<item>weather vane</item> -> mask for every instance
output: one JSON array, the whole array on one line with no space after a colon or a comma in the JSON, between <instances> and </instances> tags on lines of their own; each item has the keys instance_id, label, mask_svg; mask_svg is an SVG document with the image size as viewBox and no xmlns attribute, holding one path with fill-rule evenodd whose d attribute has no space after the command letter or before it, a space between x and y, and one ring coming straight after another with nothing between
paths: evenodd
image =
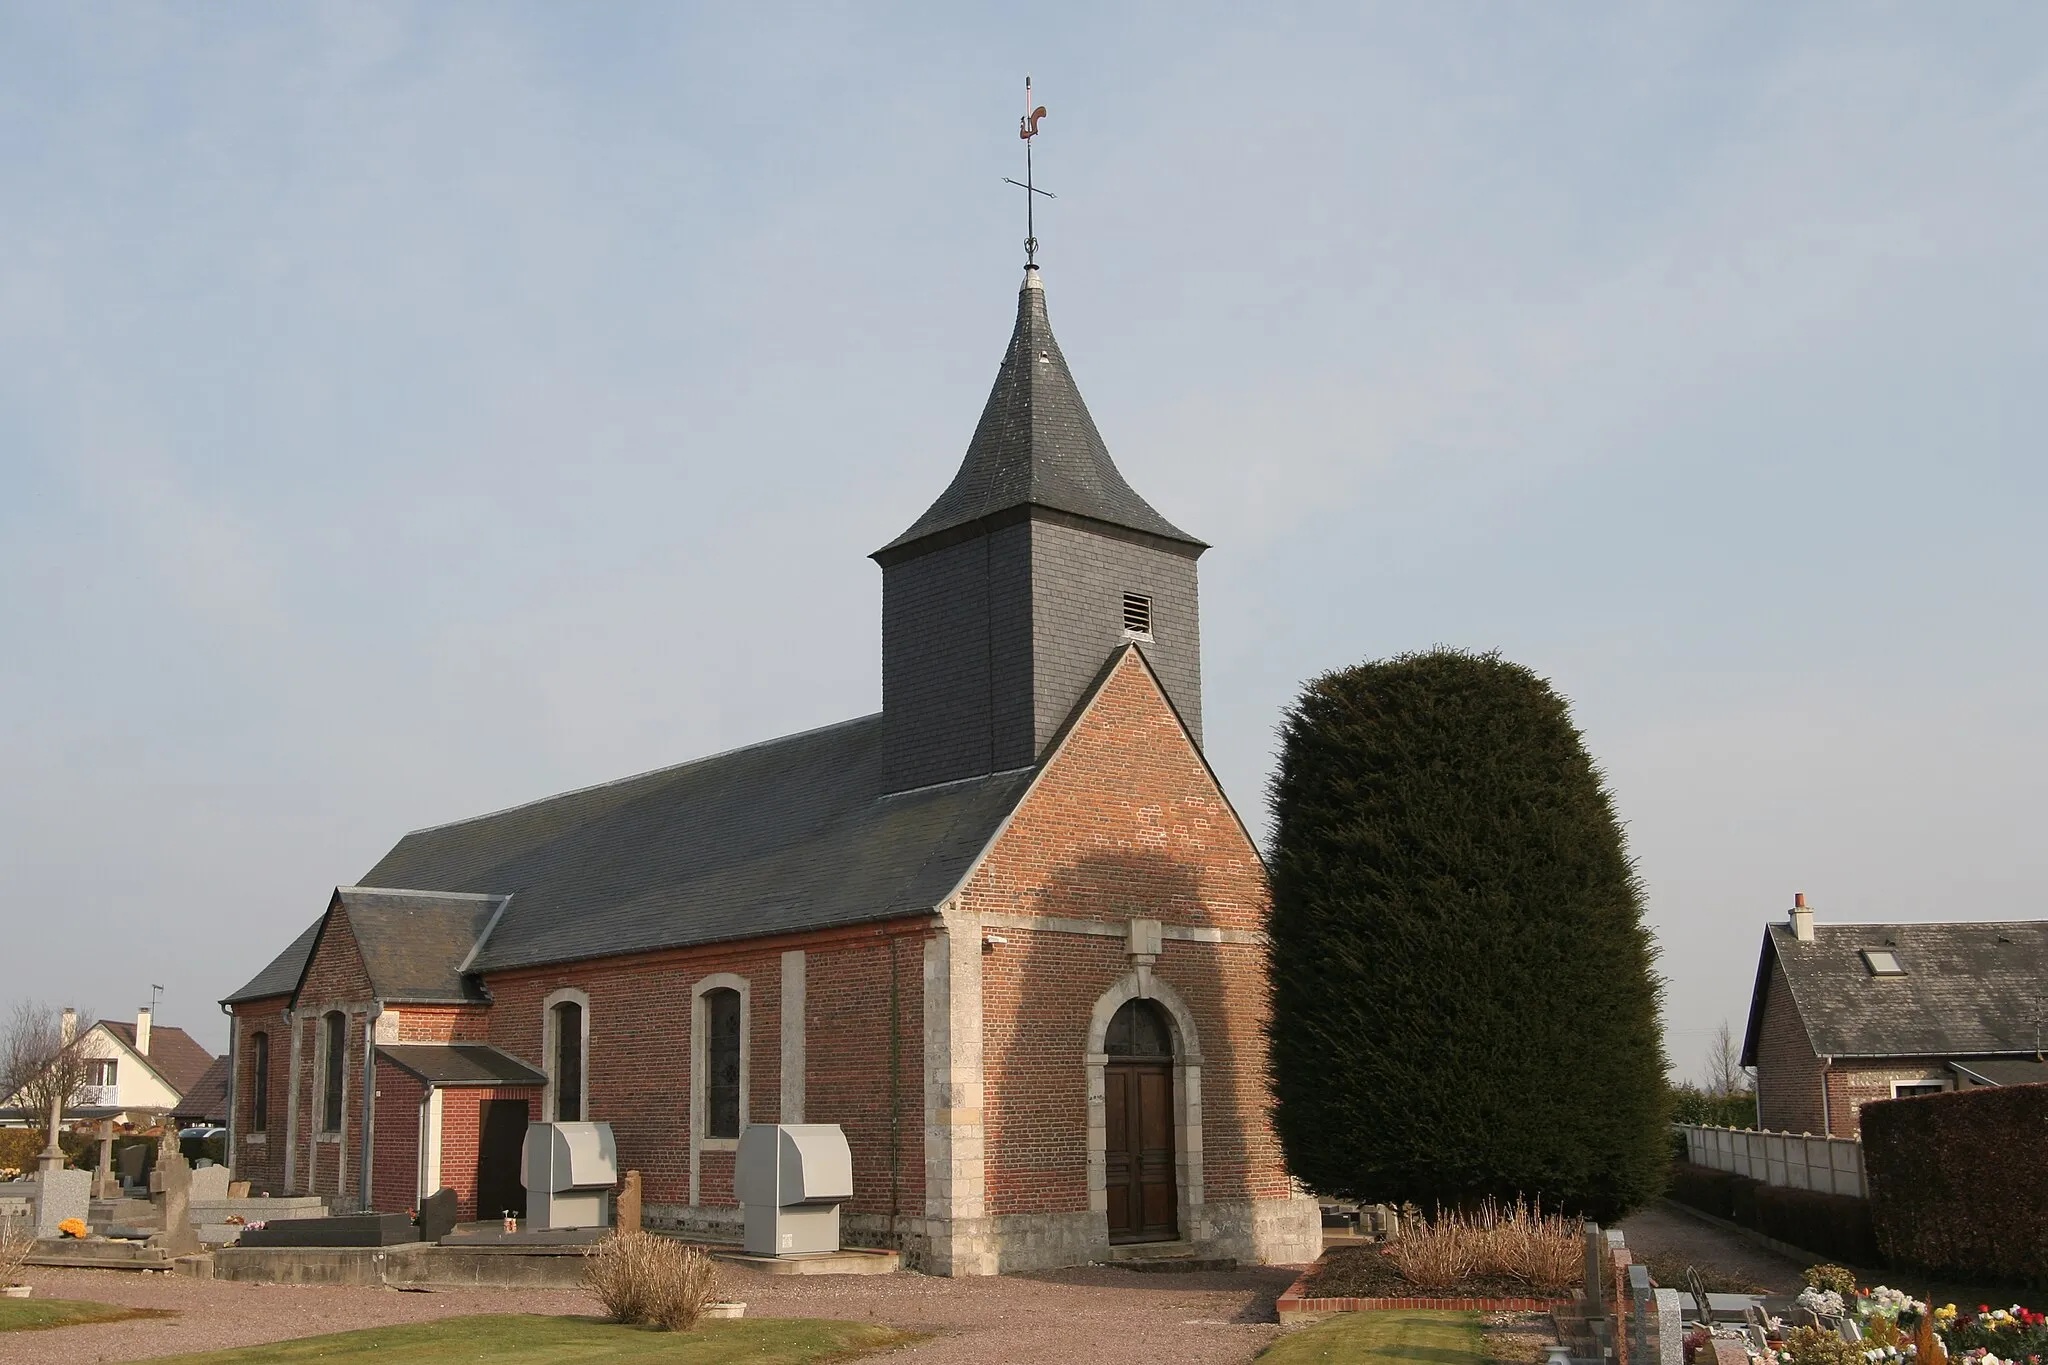
<instances>
[{"instance_id":1,"label":"weather vane","mask_svg":"<svg viewBox=\"0 0 2048 1365\"><path fill-rule=\"evenodd\" d=\"M1035 233L1035 197L1042 195L1048 198L1056 198L1051 192L1036 187L1033 179L1031 143L1039 131L1038 124L1048 114L1045 106L1033 106L1031 78L1026 74L1024 112L1019 123L1019 136L1026 144L1027 181L1019 182L1006 176L1004 182L1027 190L1027 236L1025 240L1028 267L1035 268L1035 255L1038 245Z\"/></svg>"}]
</instances>

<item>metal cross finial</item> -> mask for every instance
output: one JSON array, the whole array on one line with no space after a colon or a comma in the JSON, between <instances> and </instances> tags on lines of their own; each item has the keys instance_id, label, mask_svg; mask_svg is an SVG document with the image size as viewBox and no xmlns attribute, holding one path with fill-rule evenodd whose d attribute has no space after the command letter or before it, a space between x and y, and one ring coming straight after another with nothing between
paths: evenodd
<instances>
[{"instance_id":1,"label":"metal cross finial","mask_svg":"<svg viewBox=\"0 0 2048 1365\"><path fill-rule=\"evenodd\" d=\"M1031 144L1038 132L1038 124L1047 114L1045 106L1033 106L1031 78L1026 74L1024 114L1020 119L1019 135L1026 145L1027 179L1023 183L1007 177L1004 182L1027 190L1027 237L1025 241L1028 268L1035 268L1035 255L1038 245L1035 233L1035 197L1042 195L1048 198L1056 198L1051 192L1037 188L1033 179Z\"/></svg>"}]
</instances>

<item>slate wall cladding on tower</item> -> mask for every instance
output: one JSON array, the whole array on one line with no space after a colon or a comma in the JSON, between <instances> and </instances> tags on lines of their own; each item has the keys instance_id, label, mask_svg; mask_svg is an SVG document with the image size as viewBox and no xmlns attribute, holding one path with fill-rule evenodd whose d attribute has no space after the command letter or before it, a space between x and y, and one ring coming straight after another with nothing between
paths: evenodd
<instances>
[{"instance_id":1,"label":"slate wall cladding on tower","mask_svg":"<svg viewBox=\"0 0 2048 1365\"><path fill-rule=\"evenodd\" d=\"M884 772L885 789L900 790L1021 766L1032 762L1030 530L1022 521L891 564L883 573L883 690L890 749Z\"/></svg>"},{"instance_id":2,"label":"slate wall cladding on tower","mask_svg":"<svg viewBox=\"0 0 2048 1365\"><path fill-rule=\"evenodd\" d=\"M1756 1055L1759 1127L1780 1131L1822 1133L1828 1131L1822 1100L1823 1064L1815 1053L1797 1009L1783 966L1774 956L1766 990L1765 1006Z\"/></svg>"},{"instance_id":3,"label":"slate wall cladding on tower","mask_svg":"<svg viewBox=\"0 0 2048 1365\"><path fill-rule=\"evenodd\" d=\"M1197 565L1190 548L1164 549L1167 542L1115 528L1039 512L1031 527L1032 641L1034 732L1038 751L1055 736L1113 651L1125 641L1122 607L1126 591L1151 598L1154 638L1144 649L1166 691L1199 745L1202 733Z\"/></svg>"},{"instance_id":4,"label":"slate wall cladding on tower","mask_svg":"<svg viewBox=\"0 0 2048 1365\"><path fill-rule=\"evenodd\" d=\"M1256 852L1141 661L1126 654L961 895L964 906L979 914L1029 915L1118 925L1138 916L1192 929L1262 931L1267 905L1266 883ZM1123 939L1049 929L1000 932L1013 940L982 959L988 1212L1078 1212L1088 1208L1084 1052L1093 1004L1131 965ZM1194 1012L1202 1053L1204 1195L1207 1200L1286 1198L1291 1190L1269 1116L1263 1029L1268 1003L1265 953L1259 944L1167 941L1155 971Z\"/></svg>"}]
</instances>

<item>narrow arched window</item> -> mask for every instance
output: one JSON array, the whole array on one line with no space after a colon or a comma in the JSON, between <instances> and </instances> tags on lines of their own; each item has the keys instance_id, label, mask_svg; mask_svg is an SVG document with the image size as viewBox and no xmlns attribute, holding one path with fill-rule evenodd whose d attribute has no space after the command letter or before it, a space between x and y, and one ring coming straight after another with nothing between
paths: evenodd
<instances>
[{"instance_id":1,"label":"narrow arched window","mask_svg":"<svg viewBox=\"0 0 2048 1365\"><path fill-rule=\"evenodd\" d=\"M706 1138L738 1138L741 1124L741 998L737 990L720 987L705 992L703 998L706 1022L704 1067L705 1085Z\"/></svg>"},{"instance_id":2,"label":"narrow arched window","mask_svg":"<svg viewBox=\"0 0 2048 1365\"><path fill-rule=\"evenodd\" d=\"M256 1133L267 1131L269 1083L269 1041L267 1032L258 1031L251 1036L251 1069L250 1084L251 1106L250 1131Z\"/></svg>"},{"instance_id":3,"label":"narrow arched window","mask_svg":"<svg viewBox=\"0 0 2048 1365\"><path fill-rule=\"evenodd\" d=\"M559 1122L581 1121L583 1107L583 1009L577 1002L566 1001L553 1006L555 1120Z\"/></svg>"},{"instance_id":4,"label":"narrow arched window","mask_svg":"<svg viewBox=\"0 0 2048 1365\"><path fill-rule=\"evenodd\" d=\"M339 1132L343 1125L343 1098L347 1035L346 1016L339 1010L324 1015L324 1080L321 1130L327 1132Z\"/></svg>"},{"instance_id":5,"label":"narrow arched window","mask_svg":"<svg viewBox=\"0 0 2048 1365\"><path fill-rule=\"evenodd\" d=\"M1149 1000L1133 999L1121 1007L1111 1021L1105 1037L1104 1050L1107 1055L1120 1058L1171 1059L1173 1052L1171 1028L1161 1010Z\"/></svg>"}]
</instances>

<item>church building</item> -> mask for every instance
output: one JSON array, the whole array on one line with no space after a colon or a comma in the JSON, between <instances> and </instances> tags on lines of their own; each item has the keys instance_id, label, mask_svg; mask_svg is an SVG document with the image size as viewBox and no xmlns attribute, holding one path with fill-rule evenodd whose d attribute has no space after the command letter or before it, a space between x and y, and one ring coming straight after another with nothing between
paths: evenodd
<instances>
[{"instance_id":1,"label":"church building","mask_svg":"<svg viewBox=\"0 0 2048 1365\"><path fill-rule=\"evenodd\" d=\"M1101 1260L1128 1244L1182 1244L1199 1256L1305 1263L1321 1250L1318 1210L1290 1181L1269 1117L1265 873L1253 842L1203 757L1197 561L1206 547L1140 498L1114 466L1050 329L1039 271L1027 268L1001 369L956 477L921 517L881 548L883 708L878 713L406 835L226 1003L232 1011L232 1164L260 1190L330 1195L336 1207L402 1210L447 1185L469 1218L523 1207L518 1151L528 1121L605 1120L615 1131L620 1167L640 1170L649 1226L735 1236L734 1153L746 1123L838 1123L852 1147L855 1195L843 1212L848 1243L900 1248L906 1265L939 1274L988 1274Z\"/></svg>"}]
</instances>

